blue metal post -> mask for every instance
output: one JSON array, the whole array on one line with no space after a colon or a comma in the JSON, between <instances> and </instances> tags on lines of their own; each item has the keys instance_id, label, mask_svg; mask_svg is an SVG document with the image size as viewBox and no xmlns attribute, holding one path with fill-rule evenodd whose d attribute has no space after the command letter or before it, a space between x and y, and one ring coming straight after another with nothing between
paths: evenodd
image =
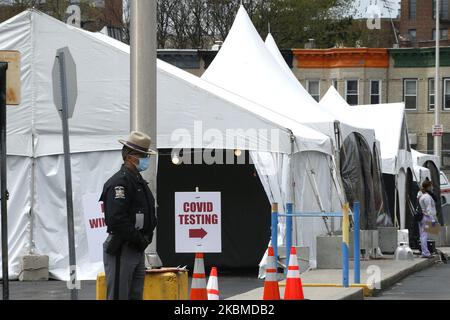
<instances>
[{"instance_id":1,"label":"blue metal post","mask_svg":"<svg viewBox=\"0 0 450 320\"><path fill-rule=\"evenodd\" d=\"M342 262L343 282L343 287L349 287L349 230L349 207L347 202L344 206L343 211L343 217L342 230L343 234L342 251Z\"/></svg>"},{"instance_id":2,"label":"blue metal post","mask_svg":"<svg viewBox=\"0 0 450 320\"><path fill-rule=\"evenodd\" d=\"M286 220L286 266L285 270L286 274L287 274L289 263L290 253L292 245L292 222L293 216L292 218L293 210L293 204L289 202L286 206L286 215L287 213Z\"/></svg>"},{"instance_id":3,"label":"blue metal post","mask_svg":"<svg viewBox=\"0 0 450 320\"><path fill-rule=\"evenodd\" d=\"M275 261L278 261L278 206L277 202L272 204L271 229L271 238L272 246L274 250Z\"/></svg>"},{"instance_id":4,"label":"blue metal post","mask_svg":"<svg viewBox=\"0 0 450 320\"><path fill-rule=\"evenodd\" d=\"M355 284L359 284L361 283L360 276L360 203L355 201L354 206L354 280Z\"/></svg>"}]
</instances>

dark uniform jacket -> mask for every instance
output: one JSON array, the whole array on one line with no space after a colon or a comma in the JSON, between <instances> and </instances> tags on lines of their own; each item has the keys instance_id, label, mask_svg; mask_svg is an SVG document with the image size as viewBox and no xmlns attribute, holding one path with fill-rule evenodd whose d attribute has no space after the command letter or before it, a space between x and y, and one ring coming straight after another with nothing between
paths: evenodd
<instances>
[{"instance_id":1,"label":"dark uniform jacket","mask_svg":"<svg viewBox=\"0 0 450 320\"><path fill-rule=\"evenodd\" d=\"M110 251L112 253L121 247L123 243L127 243L134 247L139 251L144 251L147 246L151 243L154 230L157 224L155 212L155 201L146 181L142 177L140 173L131 170L124 165L121 169L108 180L105 184L100 199L104 204L105 220L107 227L107 232L113 235L114 240L113 247ZM136 221L137 215L143 217L143 228L138 231Z\"/></svg>"}]
</instances>

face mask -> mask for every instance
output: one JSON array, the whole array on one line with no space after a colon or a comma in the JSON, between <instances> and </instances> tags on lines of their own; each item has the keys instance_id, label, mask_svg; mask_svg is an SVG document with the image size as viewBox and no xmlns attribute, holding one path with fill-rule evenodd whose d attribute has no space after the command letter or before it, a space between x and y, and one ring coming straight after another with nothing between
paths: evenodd
<instances>
[{"instance_id":1,"label":"face mask","mask_svg":"<svg viewBox=\"0 0 450 320\"><path fill-rule=\"evenodd\" d=\"M139 162L136 166L137 170L140 172L146 171L149 168L150 164L150 158L146 157L147 158L139 158Z\"/></svg>"}]
</instances>

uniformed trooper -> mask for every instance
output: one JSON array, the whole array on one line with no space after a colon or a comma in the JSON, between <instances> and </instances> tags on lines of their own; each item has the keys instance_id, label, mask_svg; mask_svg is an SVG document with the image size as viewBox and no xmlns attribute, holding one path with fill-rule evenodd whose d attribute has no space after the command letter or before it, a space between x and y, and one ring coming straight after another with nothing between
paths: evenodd
<instances>
[{"instance_id":1,"label":"uniformed trooper","mask_svg":"<svg viewBox=\"0 0 450 320\"><path fill-rule=\"evenodd\" d=\"M149 156L157 153L149 148L151 143L150 137L140 132L132 132L127 141L119 140L124 146L122 150L122 156L124 163L119 171L115 174L105 183L100 201L103 201L108 236L104 244L104 264L106 277L107 295L108 300L142 300L145 275L145 258L144 251L152 241L153 231L156 226L155 201L146 181L142 177L140 173L149 168Z\"/></svg>"}]
</instances>

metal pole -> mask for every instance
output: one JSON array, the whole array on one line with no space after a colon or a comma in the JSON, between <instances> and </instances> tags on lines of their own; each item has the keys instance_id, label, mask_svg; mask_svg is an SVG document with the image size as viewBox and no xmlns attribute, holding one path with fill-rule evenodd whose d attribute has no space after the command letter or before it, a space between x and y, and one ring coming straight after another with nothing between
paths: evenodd
<instances>
[{"instance_id":1,"label":"metal pole","mask_svg":"<svg viewBox=\"0 0 450 320\"><path fill-rule=\"evenodd\" d=\"M360 276L360 203L355 201L354 206L353 214L354 224L354 280L355 284L359 284L361 283Z\"/></svg>"},{"instance_id":2,"label":"metal pole","mask_svg":"<svg viewBox=\"0 0 450 320\"><path fill-rule=\"evenodd\" d=\"M131 130L135 130L143 132L149 135L152 139L151 147L156 150L157 146L157 70L156 62L157 58L156 27L156 0L132 0L130 10L130 22L131 88L131 117L130 122ZM143 175L145 179L149 181L150 188L155 198L155 203L157 208L157 156L152 156L151 161L152 165ZM153 255L157 256L156 231L155 231L152 243L146 251L147 254ZM155 260L159 261L159 257Z\"/></svg>"},{"instance_id":3,"label":"metal pole","mask_svg":"<svg viewBox=\"0 0 450 320\"><path fill-rule=\"evenodd\" d=\"M346 203L343 208L343 220L342 227L343 231L342 254L342 269L343 287L349 287L349 207L348 203Z\"/></svg>"},{"instance_id":4,"label":"metal pole","mask_svg":"<svg viewBox=\"0 0 450 320\"><path fill-rule=\"evenodd\" d=\"M278 255L278 207L278 203L273 203L272 206L271 227L271 237L272 245L274 250L274 254L276 265L277 267Z\"/></svg>"},{"instance_id":5,"label":"metal pole","mask_svg":"<svg viewBox=\"0 0 450 320\"><path fill-rule=\"evenodd\" d=\"M9 300L9 275L8 268L9 264L8 257L8 242L7 219L7 203L8 199L7 182L7 168L6 163L7 159L6 132L6 119L7 121L6 112L6 71L8 67L7 63L0 62L0 162L1 170L0 168L1 180L1 191L0 195L1 199L1 229L2 251L2 268L3 300Z\"/></svg>"},{"instance_id":6,"label":"metal pole","mask_svg":"<svg viewBox=\"0 0 450 320\"><path fill-rule=\"evenodd\" d=\"M439 90L440 84L440 76L439 72L440 62L440 0L435 0L436 6L436 29L435 33L436 43L436 54L435 70L436 74L435 75L435 125L441 125L441 115ZM441 146L442 148L441 141L441 136L435 134L434 141L434 154L439 157L440 162L441 164L441 152L442 154Z\"/></svg>"},{"instance_id":7,"label":"metal pole","mask_svg":"<svg viewBox=\"0 0 450 320\"><path fill-rule=\"evenodd\" d=\"M73 206L72 178L71 173L71 161L70 152L68 116L67 83L65 65L65 56L63 52L60 52L57 57L60 65L60 74L62 95L61 93L62 100L61 113L63 136L64 159L65 169L66 204L67 208L68 243L69 245L69 260L71 291L71 300L78 300L78 293L76 287L77 282L76 259L74 227Z\"/></svg>"},{"instance_id":8,"label":"metal pole","mask_svg":"<svg viewBox=\"0 0 450 320\"><path fill-rule=\"evenodd\" d=\"M287 275L289 263L291 247L292 247L292 222L293 216L292 218L293 210L293 204L289 202L286 206L286 214L287 212L286 221L286 266L285 271L286 275Z\"/></svg>"}]
</instances>

